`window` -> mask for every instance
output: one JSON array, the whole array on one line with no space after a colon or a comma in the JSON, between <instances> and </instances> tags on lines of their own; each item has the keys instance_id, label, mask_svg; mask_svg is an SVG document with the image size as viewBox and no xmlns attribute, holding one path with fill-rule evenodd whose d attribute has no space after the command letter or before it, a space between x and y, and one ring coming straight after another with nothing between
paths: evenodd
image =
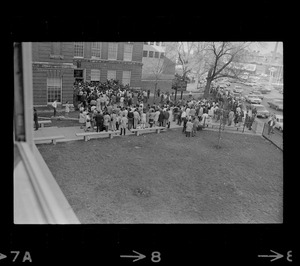
<instances>
[{"instance_id":1,"label":"window","mask_svg":"<svg viewBox=\"0 0 300 266\"><path fill-rule=\"evenodd\" d=\"M160 44L160 42L156 42L156 46L159 46Z\"/></svg>"},{"instance_id":2,"label":"window","mask_svg":"<svg viewBox=\"0 0 300 266\"><path fill-rule=\"evenodd\" d=\"M163 51L160 55L160 58L164 58L164 54Z\"/></svg>"},{"instance_id":3,"label":"window","mask_svg":"<svg viewBox=\"0 0 300 266\"><path fill-rule=\"evenodd\" d=\"M118 44L116 43L109 43L108 48L108 59L111 60L117 60L117 52Z\"/></svg>"},{"instance_id":4,"label":"window","mask_svg":"<svg viewBox=\"0 0 300 266\"><path fill-rule=\"evenodd\" d=\"M148 42L144 42L144 44L148 45Z\"/></svg>"},{"instance_id":5,"label":"window","mask_svg":"<svg viewBox=\"0 0 300 266\"><path fill-rule=\"evenodd\" d=\"M155 58L159 58L159 52L155 52Z\"/></svg>"},{"instance_id":6,"label":"window","mask_svg":"<svg viewBox=\"0 0 300 266\"><path fill-rule=\"evenodd\" d=\"M74 45L74 57L83 57L84 55L84 43L82 42L75 42Z\"/></svg>"},{"instance_id":7,"label":"window","mask_svg":"<svg viewBox=\"0 0 300 266\"><path fill-rule=\"evenodd\" d=\"M100 81L100 70L98 69L91 69L91 81Z\"/></svg>"},{"instance_id":8,"label":"window","mask_svg":"<svg viewBox=\"0 0 300 266\"><path fill-rule=\"evenodd\" d=\"M154 52L153 51L149 51L149 57L153 58L153 54Z\"/></svg>"},{"instance_id":9,"label":"window","mask_svg":"<svg viewBox=\"0 0 300 266\"><path fill-rule=\"evenodd\" d=\"M91 56L95 58L101 58L101 42L92 42L91 52Z\"/></svg>"},{"instance_id":10,"label":"window","mask_svg":"<svg viewBox=\"0 0 300 266\"><path fill-rule=\"evenodd\" d=\"M108 80L113 79L115 80L116 78L116 71L114 70L108 70L107 73L107 78Z\"/></svg>"},{"instance_id":11,"label":"window","mask_svg":"<svg viewBox=\"0 0 300 266\"><path fill-rule=\"evenodd\" d=\"M154 45L154 42L150 42L150 45Z\"/></svg>"},{"instance_id":12,"label":"window","mask_svg":"<svg viewBox=\"0 0 300 266\"><path fill-rule=\"evenodd\" d=\"M124 44L124 56L123 60L126 61L132 61L132 57L133 45L131 44Z\"/></svg>"},{"instance_id":13,"label":"window","mask_svg":"<svg viewBox=\"0 0 300 266\"><path fill-rule=\"evenodd\" d=\"M55 98L56 99L58 103L59 101L61 104L62 100L61 98L62 88L62 82L61 78L47 78L47 102L49 103L54 102Z\"/></svg>"},{"instance_id":14,"label":"window","mask_svg":"<svg viewBox=\"0 0 300 266\"><path fill-rule=\"evenodd\" d=\"M131 73L131 71L123 71L122 82L123 85L128 85L126 84L130 85Z\"/></svg>"},{"instance_id":15,"label":"window","mask_svg":"<svg viewBox=\"0 0 300 266\"><path fill-rule=\"evenodd\" d=\"M148 56L148 52L149 51L145 50L143 52L143 57L147 57Z\"/></svg>"}]
</instances>

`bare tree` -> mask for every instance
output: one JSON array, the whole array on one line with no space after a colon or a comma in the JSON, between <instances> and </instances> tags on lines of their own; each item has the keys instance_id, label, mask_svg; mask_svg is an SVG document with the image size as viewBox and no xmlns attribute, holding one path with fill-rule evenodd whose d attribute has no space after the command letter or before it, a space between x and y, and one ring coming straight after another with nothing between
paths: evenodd
<instances>
[{"instance_id":1,"label":"bare tree","mask_svg":"<svg viewBox=\"0 0 300 266\"><path fill-rule=\"evenodd\" d=\"M239 80L241 79L241 75L244 71L241 68L235 67L235 64L243 61L243 59L246 49L252 43L250 42L213 42L209 43L205 50L206 50L206 66L208 71L207 76L207 81L204 93L204 97L208 97L211 84L212 81L220 78L227 77L233 78Z\"/></svg>"}]
</instances>

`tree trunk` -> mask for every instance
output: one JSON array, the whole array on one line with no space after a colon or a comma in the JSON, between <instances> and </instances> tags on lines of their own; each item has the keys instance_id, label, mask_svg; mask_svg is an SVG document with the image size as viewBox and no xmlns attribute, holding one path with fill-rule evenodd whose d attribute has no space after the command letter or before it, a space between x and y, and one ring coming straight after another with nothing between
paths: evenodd
<instances>
[{"instance_id":1,"label":"tree trunk","mask_svg":"<svg viewBox=\"0 0 300 266\"><path fill-rule=\"evenodd\" d=\"M157 80L155 83L154 97L153 101L155 102L157 89Z\"/></svg>"},{"instance_id":2,"label":"tree trunk","mask_svg":"<svg viewBox=\"0 0 300 266\"><path fill-rule=\"evenodd\" d=\"M210 88L212 80L211 78L208 78L207 81L204 92L204 98L208 98L210 90Z\"/></svg>"},{"instance_id":3,"label":"tree trunk","mask_svg":"<svg viewBox=\"0 0 300 266\"><path fill-rule=\"evenodd\" d=\"M183 97L183 90L181 90L181 101Z\"/></svg>"},{"instance_id":4,"label":"tree trunk","mask_svg":"<svg viewBox=\"0 0 300 266\"><path fill-rule=\"evenodd\" d=\"M210 90L210 88L213 76L212 78L212 76L213 68L209 68L211 69L208 72L207 79L206 77L207 81L206 86L204 92L204 98L208 98Z\"/></svg>"},{"instance_id":5,"label":"tree trunk","mask_svg":"<svg viewBox=\"0 0 300 266\"><path fill-rule=\"evenodd\" d=\"M175 90L175 102L177 98L177 87Z\"/></svg>"}]
</instances>

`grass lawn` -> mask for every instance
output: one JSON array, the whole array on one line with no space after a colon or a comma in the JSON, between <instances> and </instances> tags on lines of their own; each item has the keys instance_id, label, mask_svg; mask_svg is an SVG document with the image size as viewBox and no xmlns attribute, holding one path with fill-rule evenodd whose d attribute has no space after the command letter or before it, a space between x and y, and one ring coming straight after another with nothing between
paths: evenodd
<instances>
[{"instance_id":1,"label":"grass lawn","mask_svg":"<svg viewBox=\"0 0 300 266\"><path fill-rule=\"evenodd\" d=\"M221 142L222 149L216 149L217 137L217 132L208 131L198 132L196 137L187 138L178 130L172 130L166 133L121 137L112 139L101 139L60 143L56 145L38 145L38 148L77 216L82 223L281 223L283 208L283 153L261 137L237 134L224 133Z\"/></svg>"}]
</instances>

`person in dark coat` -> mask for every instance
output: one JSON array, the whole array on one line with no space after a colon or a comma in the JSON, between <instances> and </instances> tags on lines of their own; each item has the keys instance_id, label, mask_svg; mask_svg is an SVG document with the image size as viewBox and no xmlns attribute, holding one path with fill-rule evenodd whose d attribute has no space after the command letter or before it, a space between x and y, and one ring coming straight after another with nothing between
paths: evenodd
<instances>
[{"instance_id":1,"label":"person in dark coat","mask_svg":"<svg viewBox=\"0 0 300 266\"><path fill-rule=\"evenodd\" d=\"M147 98L149 101L150 95L150 89L148 89L147 94Z\"/></svg>"},{"instance_id":2,"label":"person in dark coat","mask_svg":"<svg viewBox=\"0 0 300 266\"><path fill-rule=\"evenodd\" d=\"M163 126L164 118L164 113L165 112L161 111L158 118L159 126Z\"/></svg>"},{"instance_id":3,"label":"person in dark coat","mask_svg":"<svg viewBox=\"0 0 300 266\"><path fill-rule=\"evenodd\" d=\"M98 111L95 117L96 124L97 128L97 132L99 132L103 130L103 123L104 119L102 113L101 115L100 111Z\"/></svg>"},{"instance_id":4,"label":"person in dark coat","mask_svg":"<svg viewBox=\"0 0 300 266\"><path fill-rule=\"evenodd\" d=\"M38 122L38 118L37 111L34 107L34 118L35 130L38 130L39 127Z\"/></svg>"},{"instance_id":5,"label":"person in dark coat","mask_svg":"<svg viewBox=\"0 0 300 266\"><path fill-rule=\"evenodd\" d=\"M169 117L169 113L166 109L164 112L163 110L164 118L163 125L165 128L168 124Z\"/></svg>"}]
</instances>

